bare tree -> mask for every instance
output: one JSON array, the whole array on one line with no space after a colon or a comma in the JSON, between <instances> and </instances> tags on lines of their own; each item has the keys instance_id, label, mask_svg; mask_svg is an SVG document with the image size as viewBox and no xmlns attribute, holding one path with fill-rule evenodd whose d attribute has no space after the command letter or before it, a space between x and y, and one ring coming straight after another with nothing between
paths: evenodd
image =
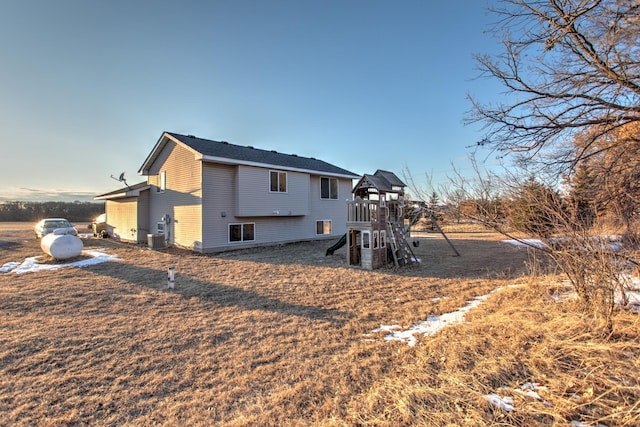
<instances>
[{"instance_id":1,"label":"bare tree","mask_svg":"<svg viewBox=\"0 0 640 427\"><path fill-rule=\"evenodd\" d=\"M573 221L571 208L563 197L552 188L531 178L507 171L501 176L481 169L474 160L475 177L469 178L459 174L452 181L450 189L464 195L467 205L463 216L531 248L542 256L535 260L550 260L566 277L578 296L578 301L583 310L593 316L592 329L607 335L612 331L614 314L617 307L627 305L626 293L630 285L628 277L621 273L628 268L635 268L636 264L633 257L611 240L591 235L588 225ZM541 245L529 238L535 238Z\"/></svg>"},{"instance_id":2,"label":"bare tree","mask_svg":"<svg viewBox=\"0 0 640 427\"><path fill-rule=\"evenodd\" d=\"M476 57L482 76L497 80L503 85L508 96L508 102L495 104L484 104L471 97L472 110L466 119L466 123L482 123L486 132L478 145L506 154L514 154L517 160L544 166L548 172L551 165L563 170L572 166L576 161L595 154L590 146L609 133L630 123L640 122L640 3L636 0L501 0L493 11L500 18L492 32L502 37L504 52L495 58L480 55ZM573 139L574 133L595 126L599 129L580 151L566 143Z\"/></svg>"}]
</instances>

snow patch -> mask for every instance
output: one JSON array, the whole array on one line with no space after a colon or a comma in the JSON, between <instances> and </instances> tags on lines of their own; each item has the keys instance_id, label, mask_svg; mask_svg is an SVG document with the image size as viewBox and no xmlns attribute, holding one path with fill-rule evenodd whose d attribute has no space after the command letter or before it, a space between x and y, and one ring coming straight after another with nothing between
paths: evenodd
<instances>
[{"instance_id":1,"label":"snow patch","mask_svg":"<svg viewBox=\"0 0 640 427\"><path fill-rule=\"evenodd\" d=\"M117 261L122 259L114 255L104 253L102 250L83 250L81 254L92 258L71 262L64 262L53 264L42 264L37 261L43 257L39 256L26 258L22 263L14 262L5 263L0 269L0 272L5 273L12 273L21 274L49 270L56 270L65 267L84 267L110 261Z\"/></svg>"},{"instance_id":2,"label":"snow patch","mask_svg":"<svg viewBox=\"0 0 640 427\"><path fill-rule=\"evenodd\" d=\"M431 315L426 320L415 324L410 328L405 330L399 325L382 325L372 331L372 333L385 332L392 332L384 337L385 341L400 341L405 342L410 346L415 346L417 342L416 334L420 334L424 336L433 336L441 330L449 325L460 323L464 321L466 313L479 305L487 299L490 295L503 289L503 287L498 287L486 295L479 296L468 302L468 304L453 312L446 313L439 316ZM514 287L520 285L510 285Z\"/></svg>"}]
</instances>

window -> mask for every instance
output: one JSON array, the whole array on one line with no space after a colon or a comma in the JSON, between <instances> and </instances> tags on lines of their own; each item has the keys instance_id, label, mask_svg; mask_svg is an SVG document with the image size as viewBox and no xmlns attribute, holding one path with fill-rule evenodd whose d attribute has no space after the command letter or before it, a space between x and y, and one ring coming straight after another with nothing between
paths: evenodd
<instances>
[{"instance_id":1,"label":"window","mask_svg":"<svg viewBox=\"0 0 640 427\"><path fill-rule=\"evenodd\" d=\"M370 214L370 218L371 222L375 222L378 221L378 205L374 203L370 203L369 206Z\"/></svg>"},{"instance_id":2,"label":"window","mask_svg":"<svg viewBox=\"0 0 640 427\"><path fill-rule=\"evenodd\" d=\"M321 191L321 199L338 199L338 182L337 178L332 178L320 177Z\"/></svg>"},{"instance_id":3,"label":"window","mask_svg":"<svg viewBox=\"0 0 640 427\"><path fill-rule=\"evenodd\" d=\"M251 241L255 240L254 229L255 231L255 223L244 223L242 224L229 224L229 242L236 242Z\"/></svg>"},{"instance_id":4,"label":"window","mask_svg":"<svg viewBox=\"0 0 640 427\"><path fill-rule=\"evenodd\" d=\"M378 231L374 231L373 234L373 249L377 249L379 246L379 233Z\"/></svg>"},{"instance_id":5,"label":"window","mask_svg":"<svg viewBox=\"0 0 640 427\"><path fill-rule=\"evenodd\" d=\"M385 230L381 230L380 233L380 248L385 248L386 246L386 232Z\"/></svg>"},{"instance_id":6,"label":"window","mask_svg":"<svg viewBox=\"0 0 640 427\"><path fill-rule=\"evenodd\" d=\"M164 192L166 189L166 171L162 171L159 176L159 180L157 188L157 192Z\"/></svg>"},{"instance_id":7,"label":"window","mask_svg":"<svg viewBox=\"0 0 640 427\"><path fill-rule=\"evenodd\" d=\"M316 233L317 235L326 234L331 234L332 230L332 225L331 220L319 220L321 221L316 221Z\"/></svg>"},{"instance_id":8,"label":"window","mask_svg":"<svg viewBox=\"0 0 640 427\"><path fill-rule=\"evenodd\" d=\"M370 247L370 232L368 231L363 231L362 234L362 248L365 249L369 249Z\"/></svg>"},{"instance_id":9,"label":"window","mask_svg":"<svg viewBox=\"0 0 640 427\"><path fill-rule=\"evenodd\" d=\"M287 173L285 172L274 171L270 171L270 192L287 192Z\"/></svg>"}]
</instances>

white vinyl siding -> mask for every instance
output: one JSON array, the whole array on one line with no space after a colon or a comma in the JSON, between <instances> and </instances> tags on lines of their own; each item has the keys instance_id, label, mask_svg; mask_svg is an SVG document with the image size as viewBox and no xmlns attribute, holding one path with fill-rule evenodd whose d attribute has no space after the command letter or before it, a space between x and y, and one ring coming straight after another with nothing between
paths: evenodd
<instances>
[{"instance_id":1,"label":"white vinyl siding","mask_svg":"<svg viewBox=\"0 0 640 427\"><path fill-rule=\"evenodd\" d=\"M237 166L206 163L203 166L203 204L202 208L203 230L201 246L203 250L215 248L223 248L228 246L228 223L233 222L242 222L235 219L237 200L237 177Z\"/></svg>"},{"instance_id":2,"label":"white vinyl siding","mask_svg":"<svg viewBox=\"0 0 640 427\"><path fill-rule=\"evenodd\" d=\"M138 222L137 218L138 212L137 198L131 198L119 199L111 201L107 201L105 205L105 210L108 219L107 223L109 232L115 240L132 241L137 241L137 233L130 230L137 230L138 226Z\"/></svg>"},{"instance_id":3,"label":"white vinyl siding","mask_svg":"<svg viewBox=\"0 0 640 427\"><path fill-rule=\"evenodd\" d=\"M296 172L286 172L286 192L278 192L270 191L270 177L274 171L264 168L245 166L238 166L237 173L238 202L236 216L245 217L274 216L297 216L310 214L309 202L310 179L308 174ZM278 171L275 175L281 175Z\"/></svg>"},{"instance_id":4,"label":"white vinyl siding","mask_svg":"<svg viewBox=\"0 0 640 427\"><path fill-rule=\"evenodd\" d=\"M287 171L287 193L273 193L269 191L269 176L272 169L241 165L226 165L211 163L203 163L203 234L199 249L205 252L223 251L231 247L235 248L298 241L309 239L333 238L346 233L347 210L345 200L323 200L320 196L320 176L297 172ZM229 224L245 224L254 223L254 241L229 242ZM339 194L350 194L353 182L348 179L338 179ZM324 231L324 221L330 221L331 227L330 234L318 234L318 218L322 218Z\"/></svg>"},{"instance_id":5,"label":"white vinyl siding","mask_svg":"<svg viewBox=\"0 0 640 427\"><path fill-rule=\"evenodd\" d=\"M193 248L195 243L202 240L202 211L201 162L197 160L192 152L172 142L168 142L154 164L150 173L155 174L157 188L162 188L162 172L166 172L165 177L165 191L161 193L151 192L151 206L149 222L154 227L164 217L168 216L170 220L165 226L168 243Z\"/></svg>"}]
</instances>

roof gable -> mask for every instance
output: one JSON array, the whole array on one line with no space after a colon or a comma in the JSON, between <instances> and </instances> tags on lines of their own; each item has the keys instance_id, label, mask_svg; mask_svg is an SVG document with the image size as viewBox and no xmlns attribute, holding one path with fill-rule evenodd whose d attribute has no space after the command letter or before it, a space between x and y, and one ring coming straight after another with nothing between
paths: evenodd
<instances>
[{"instance_id":1,"label":"roof gable","mask_svg":"<svg viewBox=\"0 0 640 427\"><path fill-rule=\"evenodd\" d=\"M287 154L245 146L236 145L223 141L216 141L200 138L190 135L183 135L175 133L165 132L143 164L138 173L143 175L148 174L150 167L166 143L171 140L188 148L204 161L234 164L244 164L265 167L277 167L283 169L331 175L354 179L360 177L354 173L318 159L298 156L294 154Z\"/></svg>"},{"instance_id":2,"label":"roof gable","mask_svg":"<svg viewBox=\"0 0 640 427\"><path fill-rule=\"evenodd\" d=\"M362 189L373 188L382 193L402 193L406 185L392 172L382 170L378 170L373 174L364 174L355 186L352 192L355 193Z\"/></svg>"}]
</instances>

